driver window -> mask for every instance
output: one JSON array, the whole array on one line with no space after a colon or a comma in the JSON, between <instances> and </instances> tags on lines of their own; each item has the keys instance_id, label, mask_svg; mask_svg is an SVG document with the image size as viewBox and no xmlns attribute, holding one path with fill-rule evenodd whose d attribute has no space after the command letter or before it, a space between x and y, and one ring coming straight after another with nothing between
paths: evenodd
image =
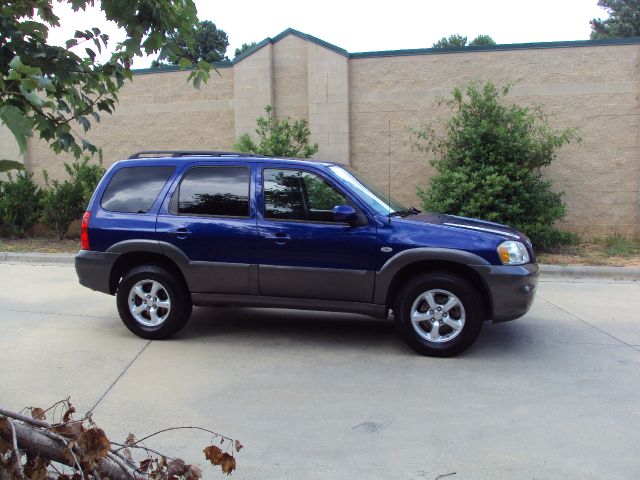
<instances>
[{"instance_id":1,"label":"driver window","mask_svg":"<svg viewBox=\"0 0 640 480\"><path fill-rule=\"evenodd\" d=\"M318 175L302 170L276 169L265 169L263 173L263 186L265 206L265 219L283 219L304 221L333 222L333 208L338 205L352 204L344 196Z\"/></svg>"}]
</instances>

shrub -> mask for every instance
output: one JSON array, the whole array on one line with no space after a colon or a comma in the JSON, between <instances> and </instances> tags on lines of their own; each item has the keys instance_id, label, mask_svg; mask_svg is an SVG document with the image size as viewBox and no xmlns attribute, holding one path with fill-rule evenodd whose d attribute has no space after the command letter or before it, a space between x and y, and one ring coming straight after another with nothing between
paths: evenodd
<instances>
[{"instance_id":1,"label":"shrub","mask_svg":"<svg viewBox=\"0 0 640 480\"><path fill-rule=\"evenodd\" d=\"M418 189L424 208L429 211L481 218L514 226L529 235L536 246L543 248L576 240L574 235L557 230L553 224L565 216L565 206L562 200L562 194L551 190L552 182L542 178L541 168L549 165L556 157L558 148L578 138L574 129L554 130L549 126L547 117L540 107L526 107L504 104L501 97L508 95L508 85L500 92L495 85L488 83L481 87L472 82L464 92L458 88L453 89L453 99L447 103L453 108L454 114L447 124L445 136L438 135L432 125L413 131L417 138L416 147L433 155L432 163L436 168L436 175L430 179L429 190Z\"/></svg>"},{"instance_id":2,"label":"shrub","mask_svg":"<svg viewBox=\"0 0 640 480\"><path fill-rule=\"evenodd\" d=\"M101 164L89 164L89 158L85 157L84 159L75 161L71 164L65 163L64 167L70 179L61 182L54 180L50 182L45 169L44 173L46 185L42 199L42 222L53 228L58 239L62 239L71 223L82 216L93 192L105 171Z\"/></svg>"},{"instance_id":3,"label":"shrub","mask_svg":"<svg viewBox=\"0 0 640 480\"><path fill-rule=\"evenodd\" d=\"M318 151L318 144L309 144L310 131L306 119L296 120L291 126L290 119L276 120L273 114L271 105L265 107L266 116L256 118L257 127L256 132L260 139L259 145L255 143L247 133L240 136L235 146L238 151L246 153L253 153L276 156L309 158Z\"/></svg>"},{"instance_id":4,"label":"shrub","mask_svg":"<svg viewBox=\"0 0 640 480\"><path fill-rule=\"evenodd\" d=\"M20 172L14 178L12 174L8 173L8 180L0 182L0 219L4 233L14 237L23 237L28 230L36 223L40 215L40 204L42 197L42 192L32 180L32 174Z\"/></svg>"}]
</instances>

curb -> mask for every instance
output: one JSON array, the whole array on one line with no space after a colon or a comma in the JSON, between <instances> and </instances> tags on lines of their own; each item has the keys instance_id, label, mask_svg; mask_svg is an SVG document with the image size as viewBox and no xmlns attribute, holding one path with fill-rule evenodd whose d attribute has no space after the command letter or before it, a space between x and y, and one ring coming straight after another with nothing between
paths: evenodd
<instances>
[{"instance_id":1,"label":"curb","mask_svg":"<svg viewBox=\"0 0 640 480\"><path fill-rule=\"evenodd\" d=\"M541 277L546 278L603 279L640 281L640 267L611 267L607 266L553 265L541 264L540 269ZM0 252L0 264L5 263L13 263L39 265L74 265L75 254L57 253L5 252Z\"/></svg>"},{"instance_id":2,"label":"curb","mask_svg":"<svg viewBox=\"0 0 640 480\"><path fill-rule=\"evenodd\" d=\"M48 253L26 252L0 252L0 263L15 263L41 265L73 265L74 263L75 254L61 253Z\"/></svg>"},{"instance_id":3,"label":"curb","mask_svg":"<svg viewBox=\"0 0 640 480\"><path fill-rule=\"evenodd\" d=\"M540 273L542 278L572 278L579 279L583 278L596 279L625 280L640 281L640 267L621 267L599 266L566 265L540 265Z\"/></svg>"}]
</instances>

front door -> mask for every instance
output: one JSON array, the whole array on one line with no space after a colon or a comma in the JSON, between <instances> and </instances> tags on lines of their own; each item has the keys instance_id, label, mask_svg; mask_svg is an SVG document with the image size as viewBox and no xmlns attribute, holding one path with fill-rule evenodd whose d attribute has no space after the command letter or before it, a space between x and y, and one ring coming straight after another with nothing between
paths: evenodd
<instances>
[{"instance_id":1,"label":"front door","mask_svg":"<svg viewBox=\"0 0 640 480\"><path fill-rule=\"evenodd\" d=\"M258 242L259 282L261 295L331 300L372 302L374 282L374 266L377 250L376 228L344 191L335 185L329 177L314 169L289 168L283 167L264 167L258 178ZM333 221L332 209L338 205L353 205L363 220L361 227Z\"/></svg>"}]
</instances>

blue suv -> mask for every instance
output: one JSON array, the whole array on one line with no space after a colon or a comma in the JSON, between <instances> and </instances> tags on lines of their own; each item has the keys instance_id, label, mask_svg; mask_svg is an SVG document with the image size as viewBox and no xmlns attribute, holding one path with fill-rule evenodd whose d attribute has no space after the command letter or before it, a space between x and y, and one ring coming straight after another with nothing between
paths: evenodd
<instances>
[{"instance_id":1,"label":"blue suv","mask_svg":"<svg viewBox=\"0 0 640 480\"><path fill-rule=\"evenodd\" d=\"M485 320L508 321L524 315L532 305L539 272L528 237L502 224L446 215L424 213L406 208L383 195L349 167L330 162L266 157L227 152L140 152L111 166L96 189L83 219L81 245L75 264L80 283L89 288L116 296L118 311L125 325L135 334L148 339L165 339L180 330L189 319L193 305L230 305L352 312L386 318L391 310L403 339L418 353L435 356L448 356L462 352L475 341Z\"/></svg>"}]
</instances>

